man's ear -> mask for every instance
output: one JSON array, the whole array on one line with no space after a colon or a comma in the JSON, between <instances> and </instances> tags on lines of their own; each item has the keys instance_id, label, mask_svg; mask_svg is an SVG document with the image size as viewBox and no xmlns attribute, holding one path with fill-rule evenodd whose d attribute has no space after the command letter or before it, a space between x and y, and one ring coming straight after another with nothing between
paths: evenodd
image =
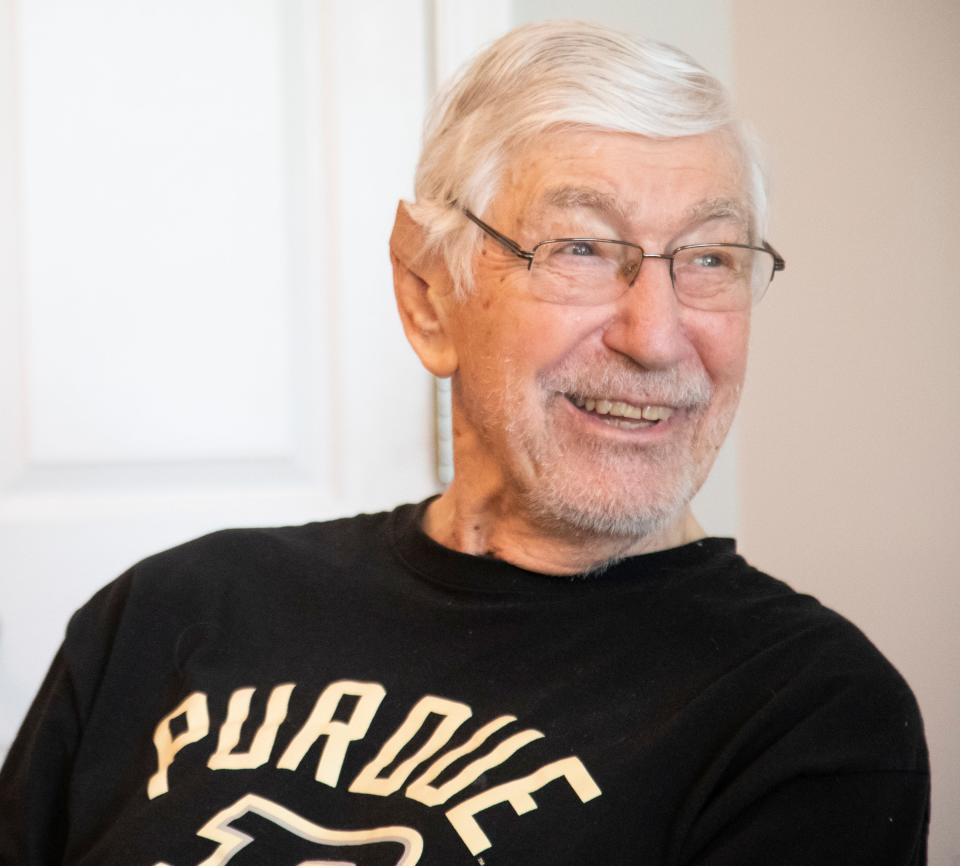
<instances>
[{"instance_id":1,"label":"man's ear","mask_svg":"<svg viewBox=\"0 0 960 866\"><path fill-rule=\"evenodd\" d=\"M400 200L390 241L390 251L396 300L406 336L425 368L435 376L448 377L456 371L458 363L455 347L447 326L447 311L454 301L449 273L439 254L423 254L424 230L410 215L404 202Z\"/></svg>"}]
</instances>

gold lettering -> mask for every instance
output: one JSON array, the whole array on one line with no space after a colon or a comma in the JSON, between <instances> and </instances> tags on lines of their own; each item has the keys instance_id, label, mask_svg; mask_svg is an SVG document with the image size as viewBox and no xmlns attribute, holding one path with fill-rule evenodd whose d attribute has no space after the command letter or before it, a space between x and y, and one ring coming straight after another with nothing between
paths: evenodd
<instances>
[{"instance_id":1,"label":"gold lettering","mask_svg":"<svg viewBox=\"0 0 960 866\"><path fill-rule=\"evenodd\" d=\"M228 769L253 769L263 765L269 760L280 726L286 718L290 697L295 687L291 682L276 686L272 691L268 700L263 722L255 734L249 752L232 752L238 744L243 726L247 720L254 688L235 689L229 701L227 717L220 729L217 748L208 761L208 767L215 770Z\"/></svg>"},{"instance_id":2,"label":"gold lettering","mask_svg":"<svg viewBox=\"0 0 960 866\"><path fill-rule=\"evenodd\" d=\"M601 791L578 758L573 756L552 763L525 777L493 787L459 804L446 812L448 818L473 856L493 846L476 820L476 814L499 803L509 803L519 816L538 808L531 794L553 781L564 777L583 803L601 795Z\"/></svg>"},{"instance_id":3,"label":"gold lettering","mask_svg":"<svg viewBox=\"0 0 960 866\"><path fill-rule=\"evenodd\" d=\"M158 768L155 774L149 779L147 791L149 799L153 799L168 792L168 770L178 752L184 747L205 737L209 730L209 717L206 694L202 692L195 692L190 695L176 708L161 720L155 730L153 740L157 754ZM187 728L176 737L172 736L171 723L174 719L185 715Z\"/></svg>"},{"instance_id":4,"label":"gold lettering","mask_svg":"<svg viewBox=\"0 0 960 866\"><path fill-rule=\"evenodd\" d=\"M310 716L284 752L277 764L278 768L295 770L306 753L321 735L327 738L319 759L315 779L331 787L336 787L349 744L364 737L375 714L386 693L384 687L378 683L343 680L330 684L318 698ZM349 720L345 722L332 720L340 703L345 695L357 696L358 700Z\"/></svg>"},{"instance_id":5,"label":"gold lettering","mask_svg":"<svg viewBox=\"0 0 960 866\"><path fill-rule=\"evenodd\" d=\"M447 743L453 734L472 714L472 710L465 704L430 695L421 699L412 709L402 724L381 749L375 758L363 768L349 788L349 792L374 794L386 796L398 791L416 767L433 755ZM421 728L432 712L444 717L422 747L412 756L402 763L387 777L381 779L379 774L396 759L401 751Z\"/></svg>"},{"instance_id":6,"label":"gold lettering","mask_svg":"<svg viewBox=\"0 0 960 866\"><path fill-rule=\"evenodd\" d=\"M516 718L511 716L502 716L483 727L464 745L445 754L407 788L406 796L432 807L446 802L451 797L465 789L489 770L503 763L522 747L544 736L541 732L530 729L522 731L509 737L486 755L473 761L465 767L453 778L438 788L429 784L455 761L479 747L492 733Z\"/></svg>"}]
</instances>

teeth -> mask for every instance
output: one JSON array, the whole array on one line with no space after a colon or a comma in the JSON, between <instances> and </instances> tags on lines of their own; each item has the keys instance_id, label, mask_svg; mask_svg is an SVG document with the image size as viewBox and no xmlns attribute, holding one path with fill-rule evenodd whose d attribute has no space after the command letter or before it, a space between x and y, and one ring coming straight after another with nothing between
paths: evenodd
<instances>
[{"instance_id":1,"label":"teeth","mask_svg":"<svg viewBox=\"0 0 960 866\"><path fill-rule=\"evenodd\" d=\"M664 420L670 417L673 413L672 408L661 406L644 406L642 416L645 420L649 420L653 421Z\"/></svg>"},{"instance_id":2,"label":"teeth","mask_svg":"<svg viewBox=\"0 0 960 866\"><path fill-rule=\"evenodd\" d=\"M614 405L615 408L610 414L637 420L643 419L642 408L621 402L616 402Z\"/></svg>"},{"instance_id":3,"label":"teeth","mask_svg":"<svg viewBox=\"0 0 960 866\"><path fill-rule=\"evenodd\" d=\"M588 411L603 415L607 415L645 421L659 421L668 419L675 412L671 407L654 405L640 407L619 401L613 401L601 398L588 398L574 395L570 398L574 404Z\"/></svg>"}]
</instances>

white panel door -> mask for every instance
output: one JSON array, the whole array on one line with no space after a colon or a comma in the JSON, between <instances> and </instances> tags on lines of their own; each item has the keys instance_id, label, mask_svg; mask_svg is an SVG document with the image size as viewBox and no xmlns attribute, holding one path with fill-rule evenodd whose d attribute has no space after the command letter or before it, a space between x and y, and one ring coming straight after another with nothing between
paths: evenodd
<instances>
[{"instance_id":1,"label":"white panel door","mask_svg":"<svg viewBox=\"0 0 960 866\"><path fill-rule=\"evenodd\" d=\"M433 62L430 7L416 0L314 0L0 0L0 751L6 748L61 638L67 618L94 590L148 553L223 526L298 523L423 497L434 490L431 385L403 340L393 305L386 243L396 199L409 193Z\"/></svg>"}]
</instances>

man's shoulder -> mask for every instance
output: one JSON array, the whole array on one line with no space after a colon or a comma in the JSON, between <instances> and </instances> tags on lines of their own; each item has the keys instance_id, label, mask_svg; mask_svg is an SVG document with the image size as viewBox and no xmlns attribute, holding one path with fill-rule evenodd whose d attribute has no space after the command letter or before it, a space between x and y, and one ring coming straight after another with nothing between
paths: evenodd
<instances>
[{"instance_id":1,"label":"man's shoulder","mask_svg":"<svg viewBox=\"0 0 960 866\"><path fill-rule=\"evenodd\" d=\"M874 754L889 753L892 769L925 767L926 760L922 736L922 723L916 699L900 671L858 625L820 600L744 563L735 582L743 592L735 627L750 633L752 646L741 658L742 667L737 673L747 681L764 684L770 695L763 712L772 711L794 724L812 707L816 707L815 719L807 719L798 731L815 721L829 730L830 725L848 725L856 719L857 736L863 743L872 742ZM827 744L831 731L822 729L817 735Z\"/></svg>"},{"instance_id":2,"label":"man's shoulder","mask_svg":"<svg viewBox=\"0 0 960 866\"><path fill-rule=\"evenodd\" d=\"M742 560L727 588L733 587L734 605L742 609L740 624L754 628L772 642L776 641L788 652L794 648L824 672L855 669L863 672L872 671L888 673L895 669L860 627L843 613L809 592L800 584L779 579Z\"/></svg>"},{"instance_id":3,"label":"man's shoulder","mask_svg":"<svg viewBox=\"0 0 960 866\"><path fill-rule=\"evenodd\" d=\"M382 537L391 512L379 512L285 526L227 528L208 533L146 557L131 569L138 574L155 576L187 571L207 574L245 572L252 565L260 567L287 564L301 559L321 565L334 565L369 553Z\"/></svg>"},{"instance_id":4,"label":"man's shoulder","mask_svg":"<svg viewBox=\"0 0 960 866\"><path fill-rule=\"evenodd\" d=\"M154 612L158 616L177 611L208 610L225 596L245 597L250 604L296 597L298 592L320 590L326 585L346 579L355 580L388 555L387 530L391 512L382 512L288 526L234 528L216 530L145 557L95 594L74 619L102 616L104 611L124 609L125 614Z\"/></svg>"}]
</instances>

